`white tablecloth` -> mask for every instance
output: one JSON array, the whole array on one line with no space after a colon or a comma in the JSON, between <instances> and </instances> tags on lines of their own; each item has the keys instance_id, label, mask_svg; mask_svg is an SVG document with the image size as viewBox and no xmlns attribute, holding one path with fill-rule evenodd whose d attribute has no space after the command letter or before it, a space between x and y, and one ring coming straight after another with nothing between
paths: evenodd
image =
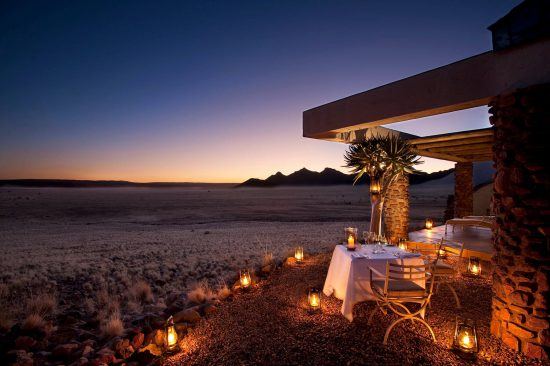
<instances>
[{"instance_id":1,"label":"white tablecloth","mask_svg":"<svg viewBox=\"0 0 550 366\"><path fill-rule=\"evenodd\" d=\"M374 300L374 295L370 286L369 277L369 267L373 268L385 276L386 264L389 261L396 263L410 265L420 265L424 264L423 259L419 256L411 257L397 258L394 253L410 254L396 247L385 247L386 253L373 254L374 245L363 245L355 251L348 251L344 245L337 245L334 250L333 254L323 289L324 294L328 296L333 295L337 298L343 301L341 312L349 321L353 321L353 306L357 303L368 300ZM416 281L420 286L425 287L424 280ZM365 255L370 258L359 257L359 255Z\"/></svg>"}]
</instances>

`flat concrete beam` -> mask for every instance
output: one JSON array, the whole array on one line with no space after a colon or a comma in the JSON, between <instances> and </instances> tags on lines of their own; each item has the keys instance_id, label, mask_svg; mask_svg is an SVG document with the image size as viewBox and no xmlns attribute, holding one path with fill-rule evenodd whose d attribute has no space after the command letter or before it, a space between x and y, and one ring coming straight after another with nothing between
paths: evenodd
<instances>
[{"instance_id":1,"label":"flat concrete beam","mask_svg":"<svg viewBox=\"0 0 550 366\"><path fill-rule=\"evenodd\" d=\"M442 153L432 152L424 150L412 149L414 153L420 156L423 156L438 159L451 161L458 162L469 162L470 160L466 158L459 157L455 155L448 154Z\"/></svg>"},{"instance_id":2,"label":"flat concrete beam","mask_svg":"<svg viewBox=\"0 0 550 366\"><path fill-rule=\"evenodd\" d=\"M509 90L550 82L550 38L536 42L500 51L490 51L355 95L308 110L303 113L303 136L321 139L334 138L337 133L346 132L470 108L487 105L491 98Z\"/></svg>"}]
</instances>

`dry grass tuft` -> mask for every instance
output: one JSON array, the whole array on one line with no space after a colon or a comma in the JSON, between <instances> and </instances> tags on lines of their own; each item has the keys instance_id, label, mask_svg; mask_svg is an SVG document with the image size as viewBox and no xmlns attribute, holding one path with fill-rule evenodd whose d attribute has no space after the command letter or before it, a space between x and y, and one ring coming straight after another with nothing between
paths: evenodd
<instances>
[{"instance_id":1,"label":"dry grass tuft","mask_svg":"<svg viewBox=\"0 0 550 366\"><path fill-rule=\"evenodd\" d=\"M124 333L124 325L118 312L111 314L108 318L101 322L100 326L100 330L102 335L109 338L117 336L122 336Z\"/></svg>"},{"instance_id":2,"label":"dry grass tuft","mask_svg":"<svg viewBox=\"0 0 550 366\"><path fill-rule=\"evenodd\" d=\"M142 304L132 299L128 301L126 305L126 310L130 312L131 313L138 314L136 313L141 313L143 309Z\"/></svg>"},{"instance_id":3,"label":"dry grass tuft","mask_svg":"<svg viewBox=\"0 0 550 366\"><path fill-rule=\"evenodd\" d=\"M230 296L231 295L231 291L227 285L227 284L224 283L218 290L217 293L217 298L221 300L223 300Z\"/></svg>"},{"instance_id":4,"label":"dry grass tuft","mask_svg":"<svg viewBox=\"0 0 550 366\"><path fill-rule=\"evenodd\" d=\"M212 290L209 285L206 281L202 281L195 284L194 288L187 293L187 296L189 300L195 303L202 303L208 300L212 300L216 298L216 294Z\"/></svg>"},{"instance_id":5,"label":"dry grass tuft","mask_svg":"<svg viewBox=\"0 0 550 366\"><path fill-rule=\"evenodd\" d=\"M54 315L57 309L57 299L55 295L47 293L42 293L37 295L36 295L27 300L26 309L27 307L27 314L31 315L34 314L39 315L43 318Z\"/></svg>"},{"instance_id":6,"label":"dry grass tuft","mask_svg":"<svg viewBox=\"0 0 550 366\"><path fill-rule=\"evenodd\" d=\"M149 303L153 302L153 295L152 290L150 286L147 282L143 281L137 281L130 289L130 298L138 301L142 303Z\"/></svg>"},{"instance_id":7,"label":"dry grass tuft","mask_svg":"<svg viewBox=\"0 0 550 366\"><path fill-rule=\"evenodd\" d=\"M274 262L274 256L272 252L265 252L262 258L262 267L270 265Z\"/></svg>"},{"instance_id":8,"label":"dry grass tuft","mask_svg":"<svg viewBox=\"0 0 550 366\"><path fill-rule=\"evenodd\" d=\"M42 315L35 313L31 313L31 314L27 316L23 322L22 327L22 329L27 330L31 330L42 329L45 325L45 321Z\"/></svg>"}]
</instances>

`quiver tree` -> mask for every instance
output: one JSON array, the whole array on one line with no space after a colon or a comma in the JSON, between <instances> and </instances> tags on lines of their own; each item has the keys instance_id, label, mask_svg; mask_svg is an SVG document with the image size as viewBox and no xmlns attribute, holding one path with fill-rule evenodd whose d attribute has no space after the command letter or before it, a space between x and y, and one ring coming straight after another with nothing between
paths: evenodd
<instances>
[{"instance_id":1,"label":"quiver tree","mask_svg":"<svg viewBox=\"0 0 550 366\"><path fill-rule=\"evenodd\" d=\"M353 184L355 184L365 175L369 176L371 207L371 214L370 231L380 235L382 232L382 213L384 206L384 202L388 189L397 178L403 175L416 172L413 166L422 163L419 157L414 153L410 144L397 135L391 135L381 136L377 135L356 143L350 145L344 156L346 164L345 167L350 168L352 173L356 174Z\"/></svg>"}]
</instances>

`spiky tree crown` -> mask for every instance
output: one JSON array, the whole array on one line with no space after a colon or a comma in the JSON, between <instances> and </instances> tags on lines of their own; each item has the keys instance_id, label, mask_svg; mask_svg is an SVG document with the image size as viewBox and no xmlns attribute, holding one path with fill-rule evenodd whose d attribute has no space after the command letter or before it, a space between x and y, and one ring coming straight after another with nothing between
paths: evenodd
<instances>
[{"instance_id":1,"label":"spiky tree crown","mask_svg":"<svg viewBox=\"0 0 550 366\"><path fill-rule=\"evenodd\" d=\"M397 135L391 135L381 136L377 135L365 140L350 145L344 156L346 167L350 168L352 173L356 174L354 185L365 173L372 179L378 179L380 182L382 197L384 197L387 189L396 178L406 173L415 173L414 165L421 164L420 158L414 153L410 144Z\"/></svg>"}]
</instances>

